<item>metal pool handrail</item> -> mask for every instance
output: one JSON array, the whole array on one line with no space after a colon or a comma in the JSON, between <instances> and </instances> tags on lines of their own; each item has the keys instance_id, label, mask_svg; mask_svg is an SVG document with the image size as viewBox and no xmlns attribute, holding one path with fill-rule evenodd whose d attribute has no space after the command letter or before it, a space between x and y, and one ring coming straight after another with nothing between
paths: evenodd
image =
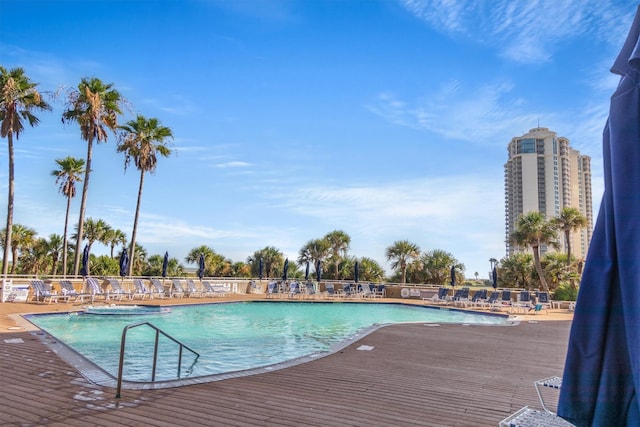
<instances>
[{"instance_id":1,"label":"metal pool handrail","mask_svg":"<svg viewBox=\"0 0 640 427\"><path fill-rule=\"evenodd\" d=\"M134 324L128 325L123 328L121 343L119 363L117 383L116 398L121 398L121 390L123 370L126 337L128 330L145 325L155 330L156 334L154 348L152 375L151 382L155 382L155 376L156 372L159 337L161 334L179 345L178 366L177 376L180 377L183 348L193 353L196 357L196 362L200 355L200 354L154 325L148 322L141 322Z\"/></svg>"}]
</instances>

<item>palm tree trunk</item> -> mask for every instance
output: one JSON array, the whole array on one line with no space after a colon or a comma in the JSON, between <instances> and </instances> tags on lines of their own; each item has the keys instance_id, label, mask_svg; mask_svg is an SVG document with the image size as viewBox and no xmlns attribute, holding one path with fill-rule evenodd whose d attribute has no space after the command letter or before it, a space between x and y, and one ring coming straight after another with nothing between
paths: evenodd
<instances>
[{"instance_id":1,"label":"palm tree trunk","mask_svg":"<svg viewBox=\"0 0 640 427\"><path fill-rule=\"evenodd\" d=\"M10 248L12 237L12 227L14 203L14 160L13 143L12 132L7 133L8 145L9 178L8 189L8 197L7 210L6 227L2 268L2 275L6 278L8 271L8 263Z\"/></svg>"},{"instance_id":2,"label":"palm tree trunk","mask_svg":"<svg viewBox=\"0 0 640 427\"><path fill-rule=\"evenodd\" d=\"M565 240L567 247L567 258L566 265L569 266L571 262L571 249L570 234L570 230L565 230Z\"/></svg>"},{"instance_id":3,"label":"palm tree trunk","mask_svg":"<svg viewBox=\"0 0 640 427\"><path fill-rule=\"evenodd\" d=\"M12 275L15 273L16 265L16 261L18 257L18 251L17 247L13 247L12 245L12 262L11 273Z\"/></svg>"},{"instance_id":4,"label":"palm tree trunk","mask_svg":"<svg viewBox=\"0 0 640 427\"><path fill-rule=\"evenodd\" d=\"M533 246L535 247L532 247L534 258L535 267L539 277L540 282L542 285L544 291L548 293L549 289L543 274L541 263L540 261L539 248L538 246Z\"/></svg>"},{"instance_id":5,"label":"palm tree trunk","mask_svg":"<svg viewBox=\"0 0 640 427\"><path fill-rule=\"evenodd\" d=\"M53 263L52 261L53 266L52 267L52 271L51 275L54 276L56 275L57 269L58 257L56 256L53 257Z\"/></svg>"},{"instance_id":6,"label":"palm tree trunk","mask_svg":"<svg viewBox=\"0 0 640 427\"><path fill-rule=\"evenodd\" d=\"M129 259L130 259L128 275L132 276L134 260L135 256L135 245L139 214L140 209L142 192L143 188L144 180L144 170L141 170L140 175L140 179L136 210L135 212L134 223L132 233L130 252Z\"/></svg>"},{"instance_id":7,"label":"palm tree trunk","mask_svg":"<svg viewBox=\"0 0 640 427\"><path fill-rule=\"evenodd\" d=\"M67 238L68 228L68 223L71 201L71 196L69 195L68 197L66 210L63 237L63 249L62 266L62 270L63 278L66 278L67 268L68 244Z\"/></svg>"},{"instance_id":8,"label":"palm tree trunk","mask_svg":"<svg viewBox=\"0 0 640 427\"><path fill-rule=\"evenodd\" d=\"M90 171L91 173L92 147L92 140L89 140L87 146L87 155L85 173L83 185L83 190L81 198L80 211L79 215L78 228L75 251L74 268L74 275L77 276L80 268L80 260L82 252L81 245L83 239L84 225L84 219L85 215L89 181Z\"/></svg>"}]
</instances>

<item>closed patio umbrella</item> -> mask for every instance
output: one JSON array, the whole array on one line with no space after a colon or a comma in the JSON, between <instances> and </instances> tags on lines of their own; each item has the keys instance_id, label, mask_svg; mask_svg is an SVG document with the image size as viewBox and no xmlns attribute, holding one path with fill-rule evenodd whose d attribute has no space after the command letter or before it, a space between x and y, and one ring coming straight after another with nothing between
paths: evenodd
<instances>
[{"instance_id":1,"label":"closed patio umbrella","mask_svg":"<svg viewBox=\"0 0 640 427\"><path fill-rule=\"evenodd\" d=\"M640 251L640 98L640 6L626 41L611 70L622 77L610 102L609 117L603 133L603 157L605 189L585 264L571 329L558 407L558 414L577 426L640 426L640 307L640 271L637 258Z\"/></svg>"},{"instance_id":2,"label":"closed patio umbrella","mask_svg":"<svg viewBox=\"0 0 640 427\"><path fill-rule=\"evenodd\" d=\"M127 250L128 249L124 248L120 256L119 262L120 272L120 276L124 278L127 274L128 269L129 265L129 259L128 255Z\"/></svg>"},{"instance_id":3,"label":"closed patio umbrella","mask_svg":"<svg viewBox=\"0 0 640 427\"><path fill-rule=\"evenodd\" d=\"M261 257L259 260L259 272L258 274L259 280L262 280L263 276L263 260Z\"/></svg>"},{"instance_id":4,"label":"closed patio umbrella","mask_svg":"<svg viewBox=\"0 0 640 427\"><path fill-rule=\"evenodd\" d=\"M197 274L201 281L203 279L204 275L205 267L205 263L204 254L200 254L199 261L199 266Z\"/></svg>"},{"instance_id":5,"label":"closed patio umbrella","mask_svg":"<svg viewBox=\"0 0 640 427\"><path fill-rule=\"evenodd\" d=\"M495 266L492 271L492 286L494 289L495 291L497 288L497 270Z\"/></svg>"},{"instance_id":6,"label":"closed patio umbrella","mask_svg":"<svg viewBox=\"0 0 640 427\"><path fill-rule=\"evenodd\" d=\"M321 278L321 262L322 261L318 260L315 267L316 279L317 282L320 282Z\"/></svg>"},{"instance_id":7,"label":"closed patio umbrella","mask_svg":"<svg viewBox=\"0 0 640 427\"><path fill-rule=\"evenodd\" d=\"M85 245L82 256L81 269L80 271L81 275L85 277L89 275L89 246Z\"/></svg>"},{"instance_id":8,"label":"closed patio umbrella","mask_svg":"<svg viewBox=\"0 0 640 427\"><path fill-rule=\"evenodd\" d=\"M289 262L288 259L289 258L285 259L283 270L283 275L282 277L283 281L286 281L287 279Z\"/></svg>"},{"instance_id":9,"label":"closed patio umbrella","mask_svg":"<svg viewBox=\"0 0 640 427\"><path fill-rule=\"evenodd\" d=\"M452 266L450 271L450 275L451 283L450 283L452 287L455 287L456 283L456 271L455 266Z\"/></svg>"},{"instance_id":10,"label":"closed patio umbrella","mask_svg":"<svg viewBox=\"0 0 640 427\"><path fill-rule=\"evenodd\" d=\"M309 279L309 267L310 269L309 261L306 262L305 277L305 281L308 281Z\"/></svg>"},{"instance_id":11,"label":"closed patio umbrella","mask_svg":"<svg viewBox=\"0 0 640 427\"><path fill-rule=\"evenodd\" d=\"M358 283L359 279L359 263L356 261L354 265L354 280L356 284Z\"/></svg>"},{"instance_id":12,"label":"closed patio umbrella","mask_svg":"<svg viewBox=\"0 0 640 427\"><path fill-rule=\"evenodd\" d=\"M162 273L161 274L163 278L166 278L167 276L168 265L169 257L168 252L165 252L163 259L162 269Z\"/></svg>"}]
</instances>

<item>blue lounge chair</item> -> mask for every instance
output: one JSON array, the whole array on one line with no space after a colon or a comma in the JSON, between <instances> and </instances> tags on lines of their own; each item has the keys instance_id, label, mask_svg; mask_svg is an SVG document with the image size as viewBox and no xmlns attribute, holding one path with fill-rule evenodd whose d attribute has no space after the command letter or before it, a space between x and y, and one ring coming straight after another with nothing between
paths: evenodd
<instances>
[{"instance_id":1,"label":"blue lounge chair","mask_svg":"<svg viewBox=\"0 0 640 427\"><path fill-rule=\"evenodd\" d=\"M275 296L277 296L279 289L278 283L276 282L269 282L267 286L267 290L266 295L267 298L271 298Z\"/></svg>"},{"instance_id":2,"label":"blue lounge chair","mask_svg":"<svg viewBox=\"0 0 640 427\"><path fill-rule=\"evenodd\" d=\"M326 283L325 286L325 296L331 298L339 296L335 291L334 285L331 283Z\"/></svg>"},{"instance_id":3,"label":"blue lounge chair","mask_svg":"<svg viewBox=\"0 0 640 427\"><path fill-rule=\"evenodd\" d=\"M521 291L518 295L516 303L512 303L512 307L515 309L527 311L533 307L530 293L527 291Z\"/></svg>"},{"instance_id":4,"label":"blue lounge chair","mask_svg":"<svg viewBox=\"0 0 640 427\"><path fill-rule=\"evenodd\" d=\"M427 302L429 301L433 303L440 303L442 304L447 302L448 293L448 289L444 287L440 287L442 288L439 288L437 294L435 294L431 297L425 298L423 298L423 301Z\"/></svg>"},{"instance_id":5,"label":"blue lounge chair","mask_svg":"<svg viewBox=\"0 0 640 427\"><path fill-rule=\"evenodd\" d=\"M311 282L307 282L305 285L305 290L306 290L305 294L305 298L314 298L316 297L316 293L314 284Z\"/></svg>"},{"instance_id":6,"label":"blue lounge chair","mask_svg":"<svg viewBox=\"0 0 640 427\"><path fill-rule=\"evenodd\" d=\"M467 305L476 306L482 305L483 302L487 300L487 291L486 289L482 289L477 291L476 291L471 299L468 303Z\"/></svg>"},{"instance_id":7,"label":"blue lounge chair","mask_svg":"<svg viewBox=\"0 0 640 427\"><path fill-rule=\"evenodd\" d=\"M506 307L512 307L511 292L510 290L503 290L501 293L500 301L499 301L501 306Z\"/></svg>"},{"instance_id":8,"label":"blue lounge chair","mask_svg":"<svg viewBox=\"0 0 640 427\"><path fill-rule=\"evenodd\" d=\"M347 297L353 297L355 294L354 290L351 284L344 284L342 288L342 296Z\"/></svg>"},{"instance_id":9,"label":"blue lounge chair","mask_svg":"<svg viewBox=\"0 0 640 427\"><path fill-rule=\"evenodd\" d=\"M487 300L483 301L479 301L478 304L481 308L485 308L494 309L499 302L500 294L500 292L494 291L493 291Z\"/></svg>"},{"instance_id":10,"label":"blue lounge chair","mask_svg":"<svg viewBox=\"0 0 640 427\"><path fill-rule=\"evenodd\" d=\"M469 298L470 288L468 287L464 287L454 293L453 302L455 306L460 305L465 305L469 302Z\"/></svg>"},{"instance_id":11,"label":"blue lounge chair","mask_svg":"<svg viewBox=\"0 0 640 427\"><path fill-rule=\"evenodd\" d=\"M548 314L548 310L552 307L552 303L547 292L538 292L537 295L537 301L535 309L535 312L541 311L543 308Z\"/></svg>"},{"instance_id":12,"label":"blue lounge chair","mask_svg":"<svg viewBox=\"0 0 640 427\"><path fill-rule=\"evenodd\" d=\"M288 294L289 298L297 297L301 297L301 292L299 283L296 281L289 283L289 290Z\"/></svg>"}]
</instances>

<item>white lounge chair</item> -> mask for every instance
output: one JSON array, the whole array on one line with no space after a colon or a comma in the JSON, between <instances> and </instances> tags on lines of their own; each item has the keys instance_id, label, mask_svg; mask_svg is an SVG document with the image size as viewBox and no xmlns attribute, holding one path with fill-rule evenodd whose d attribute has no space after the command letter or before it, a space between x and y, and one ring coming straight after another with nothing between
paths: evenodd
<instances>
[{"instance_id":1,"label":"white lounge chair","mask_svg":"<svg viewBox=\"0 0 640 427\"><path fill-rule=\"evenodd\" d=\"M152 293L144 284L142 280L143 279L134 279L134 282L133 280L135 290L132 294L132 299L139 298L143 300L148 296L150 300L152 297Z\"/></svg>"},{"instance_id":2,"label":"white lounge chair","mask_svg":"<svg viewBox=\"0 0 640 427\"><path fill-rule=\"evenodd\" d=\"M57 294L51 290L51 286L46 284L41 280L31 280L31 286L34 291L34 299L37 301L41 301L45 303L56 303L60 300L69 301L70 297L64 294Z\"/></svg>"},{"instance_id":3,"label":"white lounge chair","mask_svg":"<svg viewBox=\"0 0 640 427\"><path fill-rule=\"evenodd\" d=\"M154 297L163 298L168 295L163 285L160 281L159 279L150 279L151 285L151 295L152 299Z\"/></svg>"},{"instance_id":4,"label":"white lounge chair","mask_svg":"<svg viewBox=\"0 0 640 427\"><path fill-rule=\"evenodd\" d=\"M107 300L107 295L102 289L99 283L96 278L90 277L86 277L86 287L87 291L77 296L76 301L84 302L87 297L93 303L95 300L100 299Z\"/></svg>"},{"instance_id":5,"label":"white lounge chair","mask_svg":"<svg viewBox=\"0 0 640 427\"><path fill-rule=\"evenodd\" d=\"M186 295L188 297L201 297L203 296L203 292L199 290L198 289L196 283L192 280L194 279L187 279L186 282L187 286Z\"/></svg>"},{"instance_id":6,"label":"white lounge chair","mask_svg":"<svg viewBox=\"0 0 640 427\"><path fill-rule=\"evenodd\" d=\"M132 299L133 295L124 289L118 279L107 279L108 282L111 289L108 296L110 298L121 300L126 297L128 299Z\"/></svg>"},{"instance_id":7,"label":"white lounge chair","mask_svg":"<svg viewBox=\"0 0 640 427\"><path fill-rule=\"evenodd\" d=\"M171 288L169 294L170 297L182 298L185 294L185 292L182 286L181 281L180 279L173 279Z\"/></svg>"}]
</instances>

